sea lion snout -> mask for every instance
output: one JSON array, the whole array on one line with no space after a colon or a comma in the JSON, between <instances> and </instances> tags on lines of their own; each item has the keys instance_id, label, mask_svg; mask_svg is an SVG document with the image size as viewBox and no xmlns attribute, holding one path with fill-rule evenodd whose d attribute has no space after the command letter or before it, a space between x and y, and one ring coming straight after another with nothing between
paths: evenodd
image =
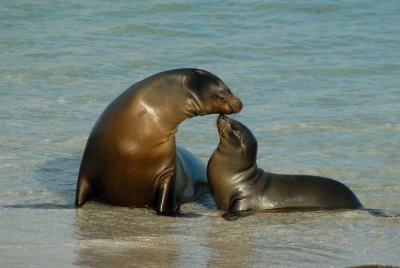
<instances>
[{"instance_id":1,"label":"sea lion snout","mask_svg":"<svg viewBox=\"0 0 400 268\"><path fill-rule=\"evenodd\" d=\"M224 130L226 126L228 117L224 116L226 115L220 114L217 119L216 126L217 124L217 127L220 137L224 137Z\"/></svg>"},{"instance_id":2,"label":"sea lion snout","mask_svg":"<svg viewBox=\"0 0 400 268\"><path fill-rule=\"evenodd\" d=\"M243 105L240 99L233 94L229 89L230 88L224 88L224 89L216 93L213 98L217 107L219 113L222 114L230 114L239 113L242 109Z\"/></svg>"},{"instance_id":3,"label":"sea lion snout","mask_svg":"<svg viewBox=\"0 0 400 268\"><path fill-rule=\"evenodd\" d=\"M237 126L236 126L238 122L234 120L223 114L221 114L218 116L217 123L217 128L219 132L220 135L224 136L224 134L226 134L230 132L236 132L238 131Z\"/></svg>"},{"instance_id":4,"label":"sea lion snout","mask_svg":"<svg viewBox=\"0 0 400 268\"><path fill-rule=\"evenodd\" d=\"M240 99L235 96L231 93L232 94L227 96L229 97L225 99L230 108L231 108L233 114L234 113L238 113L242 110L243 106L243 105Z\"/></svg>"}]
</instances>

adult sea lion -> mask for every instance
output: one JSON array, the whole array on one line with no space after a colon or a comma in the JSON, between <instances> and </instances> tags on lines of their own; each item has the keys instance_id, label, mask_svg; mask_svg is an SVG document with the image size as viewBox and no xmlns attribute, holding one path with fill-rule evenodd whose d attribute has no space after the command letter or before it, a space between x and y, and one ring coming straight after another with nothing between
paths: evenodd
<instances>
[{"instance_id":1,"label":"adult sea lion","mask_svg":"<svg viewBox=\"0 0 400 268\"><path fill-rule=\"evenodd\" d=\"M352 191L342 183L329 178L306 175L287 175L270 173L258 168L256 160L257 148L257 140L249 129L241 123L226 116L218 116L217 124L220 140L217 148L213 153L209 160L207 168L208 180L211 192L218 209L234 212L254 210L282 209L286 210L329 209L354 209L362 207L361 203Z\"/></svg>"},{"instance_id":2,"label":"adult sea lion","mask_svg":"<svg viewBox=\"0 0 400 268\"><path fill-rule=\"evenodd\" d=\"M119 206L146 207L154 208L159 214L174 215L179 209L181 203L191 201L199 195L201 182L207 183L206 176L206 167L201 165L201 161L184 149L176 147L175 136L178 125L186 119L197 115L238 113L242 107L241 101L236 97L232 93L222 80L207 71L196 69L176 69L159 73L149 77L133 85L116 98L102 113L89 136L83 156L78 177L75 206L80 208L88 199Z\"/></svg>"}]
</instances>

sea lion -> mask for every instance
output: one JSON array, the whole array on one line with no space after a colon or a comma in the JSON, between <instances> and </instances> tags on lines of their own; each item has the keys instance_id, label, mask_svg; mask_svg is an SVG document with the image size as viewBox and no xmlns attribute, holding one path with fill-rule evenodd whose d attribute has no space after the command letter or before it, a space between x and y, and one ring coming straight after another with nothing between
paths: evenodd
<instances>
[{"instance_id":1,"label":"sea lion","mask_svg":"<svg viewBox=\"0 0 400 268\"><path fill-rule=\"evenodd\" d=\"M256 160L257 150L257 141L252 132L243 123L222 115L218 117L217 123L220 139L218 146L210 158L207 167L208 180L211 192L218 209L233 212L255 210L269 210L273 209L294 210L337 209L354 209L362 207L361 203L352 191L342 183L329 178L306 175L287 175L270 173L258 168Z\"/></svg>"},{"instance_id":2,"label":"sea lion","mask_svg":"<svg viewBox=\"0 0 400 268\"><path fill-rule=\"evenodd\" d=\"M133 85L116 98L103 112L94 126L88 139L82 159L78 177L75 206L80 208L87 200L93 200L117 206L144 207L154 208L159 214L168 215L175 215L179 210L180 204L192 200L200 194L199 186L203 180L206 184L206 167L200 165L201 161L185 150L176 148L175 135L178 125L186 119L197 115L238 113L242 108L242 103L230 90L222 80L213 74L203 70L195 69L175 69L153 75Z\"/></svg>"}]
</instances>

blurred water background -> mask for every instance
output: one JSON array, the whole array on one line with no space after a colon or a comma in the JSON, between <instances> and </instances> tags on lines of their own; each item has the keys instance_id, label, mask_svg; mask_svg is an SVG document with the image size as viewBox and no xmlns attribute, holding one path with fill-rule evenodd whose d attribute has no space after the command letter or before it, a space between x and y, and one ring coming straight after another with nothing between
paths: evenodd
<instances>
[{"instance_id":1,"label":"blurred water background","mask_svg":"<svg viewBox=\"0 0 400 268\"><path fill-rule=\"evenodd\" d=\"M389 1L162 1L92 0L50 1L2 0L0 8L0 267L120 267L143 266L168 267L339 267L368 263L400 265L400 68L400 1ZM354 191L366 208L380 210L380 216L366 211L259 213L234 222L224 221L209 195L198 203L183 205L181 218L158 217L148 210L111 207L92 202L78 211L72 208L79 165L88 134L102 111L112 100L132 84L157 72L180 67L198 67L218 75L244 103L244 110L235 117L252 129L259 142L258 165L266 170L274 172L328 176L345 183ZM190 119L182 124L177 135L177 141L206 162L218 143L216 115Z\"/></svg>"}]
</instances>

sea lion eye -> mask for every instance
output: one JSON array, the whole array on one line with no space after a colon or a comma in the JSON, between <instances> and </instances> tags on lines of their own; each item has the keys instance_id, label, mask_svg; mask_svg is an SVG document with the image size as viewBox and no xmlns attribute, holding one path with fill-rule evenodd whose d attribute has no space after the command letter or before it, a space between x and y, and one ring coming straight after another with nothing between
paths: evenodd
<instances>
[{"instance_id":1,"label":"sea lion eye","mask_svg":"<svg viewBox=\"0 0 400 268\"><path fill-rule=\"evenodd\" d=\"M240 136L240 132L237 126L236 125L232 125L232 129L233 133L236 137L239 137Z\"/></svg>"},{"instance_id":2,"label":"sea lion eye","mask_svg":"<svg viewBox=\"0 0 400 268\"><path fill-rule=\"evenodd\" d=\"M223 90L230 95L234 95L233 94L229 88L227 87ZM222 81L221 80L221 82L222 82Z\"/></svg>"}]
</instances>

